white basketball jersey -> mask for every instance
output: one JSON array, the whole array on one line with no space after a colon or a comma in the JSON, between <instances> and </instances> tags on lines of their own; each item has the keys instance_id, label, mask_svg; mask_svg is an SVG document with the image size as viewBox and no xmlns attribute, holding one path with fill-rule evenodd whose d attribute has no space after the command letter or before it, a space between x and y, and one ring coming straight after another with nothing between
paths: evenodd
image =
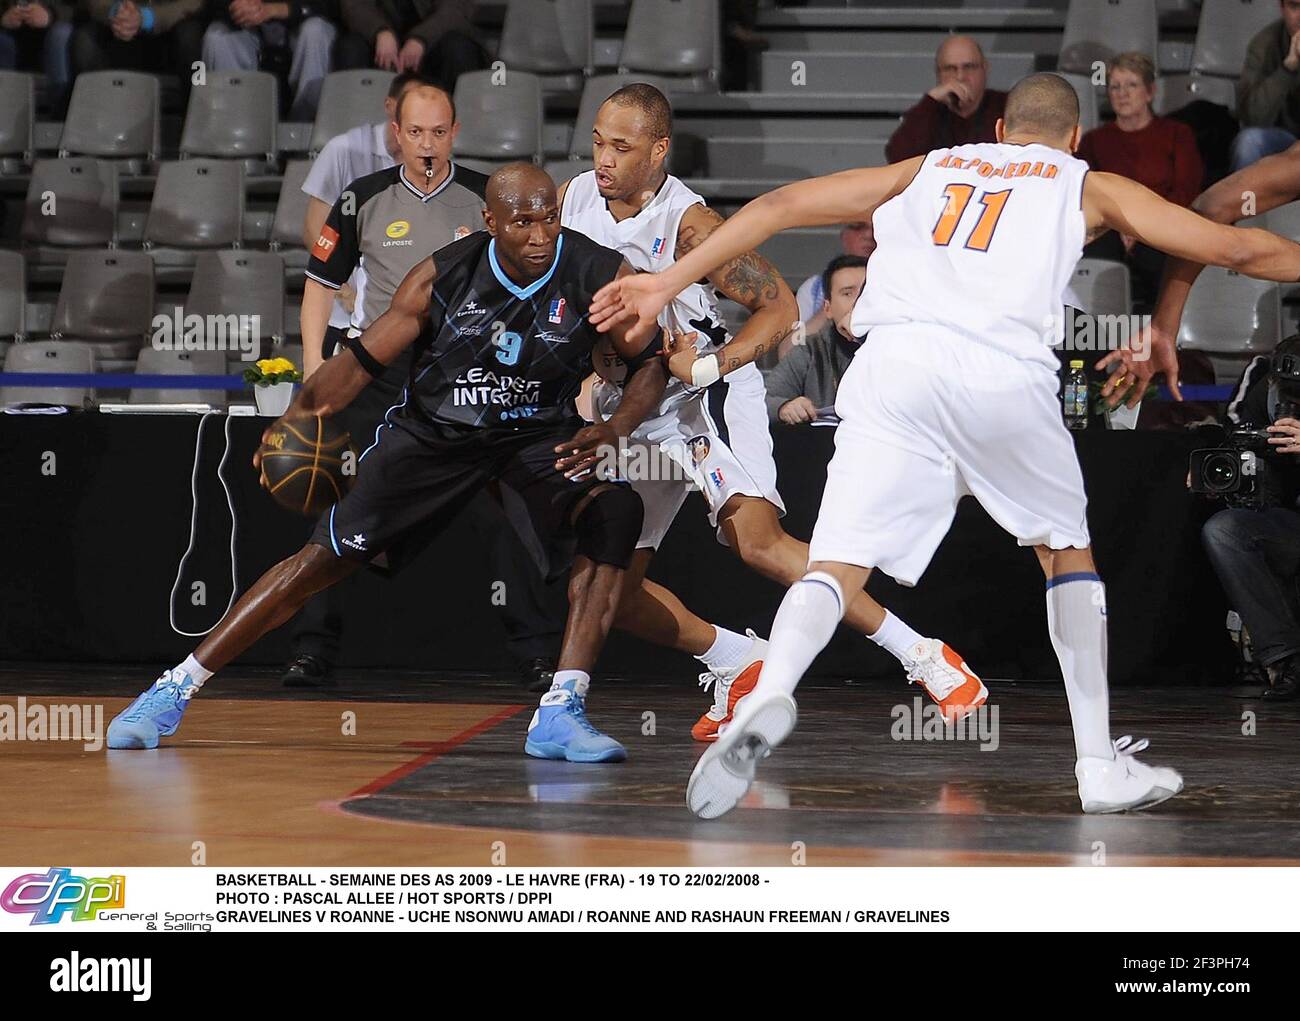
<instances>
[{"instance_id":1,"label":"white basketball jersey","mask_svg":"<svg viewBox=\"0 0 1300 1021\"><path fill-rule=\"evenodd\" d=\"M670 174L654 197L634 216L618 221L609 212L606 201L599 193L593 170L571 179L565 192L561 214L561 225L579 231L598 243L621 253L632 268L639 271L657 272L673 264L680 221L687 208L706 201ZM713 350L729 341L725 322L718 311L714 289L707 284L693 283L681 292L658 318L661 326L698 333L697 349ZM672 377L669 381L661 406L661 410L702 392Z\"/></svg>"},{"instance_id":2,"label":"white basketball jersey","mask_svg":"<svg viewBox=\"0 0 1300 1021\"><path fill-rule=\"evenodd\" d=\"M1062 295L1070 282L1086 236L1081 194L1088 165L1063 151L1036 144L978 143L931 151L907 188L875 210L873 223L877 246L851 322L855 335L862 336L874 327L915 323L934 324L954 334L1056 370L1058 364L1050 348L1062 342Z\"/></svg>"}]
</instances>

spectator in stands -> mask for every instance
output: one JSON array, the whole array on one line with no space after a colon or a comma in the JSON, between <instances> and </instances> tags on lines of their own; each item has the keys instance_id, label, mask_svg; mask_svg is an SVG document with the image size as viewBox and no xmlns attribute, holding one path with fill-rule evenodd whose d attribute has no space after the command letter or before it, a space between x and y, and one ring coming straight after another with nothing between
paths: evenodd
<instances>
[{"instance_id":1,"label":"spectator in stands","mask_svg":"<svg viewBox=\"0 0 1300 1021\"><path fill-rule=\"evenodd\" d=\"M970 143L995 141L994 128L1005 109L1006 93L986 88L988 67L986 58L976 40L963 36L952 36L944 41L936 55L936 86L905 114L886 146L887 160L896 162L924 154L934 149Z\"/></svg>"},{"instance_id":2,"label":"spectator in stands","mask_svg":"<svg viewBox=\"0 0 1300 1021\"><path fill-rule=\"evenodd\" d=\"M203 37L202 58L209 71L266 69L277 73L287 66L287 81L294 94L288 115L291 121L313 121L323 80L330 70L331 55L336 36L337 0L290 0L286 2L265 2L261 0L214 0L212 19Z\"/></svg>"},{"instance_id":3,"label":"spectator in stands","mask_svg":"<svg viewBox=\"0 0 1300 1021\"><path fill-rule=\"evenodd\" d=\"M796 297L806 336L820 331L827 322L827 304L824 286L824 272L809 277L798 289ZM867 260L876 247L871 221L858 221L844 225L840 235L842 254ZM783 358L788 349L779 353Z\"/></svg>"},{"instance_id":4,"label":"spectator in stands","mask_svg":"<svg viewBox=\"0 0 1300 1021\"><path fill-rule=\"evenodd\" d=\"M133 0L81 0L81 11L84 19L74 30L71 47L71 62L74 73L111 69L125 69L175 75L179 78L183 95L188 95L195 64L201 58L204 24L202 19L204 0L154 0L138 3Z\"/></svg>"},{"instance_id":5,"label":"spectator in stands","mask_svg":"<svg viewBox=\"0 0 1300 1021\"><path fill-rule=\"evenodd\" d=\"M0 70L22 70L45 74L49 89L50 104L59 115L65 106L71 79L68 50L72 32L72 7L61 0L0 0Z\"/></svg>"},{"instance_id":6,"label":"spectator in stands","mask_svg":"<svg viewBox=\"0 0 1300 1021\"><path fill-rule=\"evenodd\" d=\"M1076 154L1096 170L1128 177L1151 189L1168 201L1188 207L1201 191L1204 167L1191 129L1183 122L1155 115L1152 108L1156 90L1154 64L1146 54L1130 51L1113 57L1108 67L1107 92L1116 120L1086 133ZM1164 254L1128 236L1109 231L1086 247L1085 256L1124 262L1130 267L1135 305L1147 307L1154 301L1165 259Z\"/></svg>"},{"instance_id":7,"label":"spectator in stands","mask_svg":"<svg viewBox=\"0 0 1300 1021\"><path fill-rule=\"evenodd\" d=\"M866 280L867 258L853 255L840 255L831 261L822 275L824 293L829 296L823 301L824 325L818 333L806 335L805 342L794 346L789 354L774 368L764 374L770 421L794 425L809 423L815 419L819 410L833 407L839 383L860 344L852 335L848 320Z\"/></svg>"},{"instance_id":8,"label":"spectator in stands","mask_svg":"<svg viewBox=\"0 0 1300 1021\"><path fill-rule=\"evenodd\" d=\"M341 68L375 67L396 71L418 71L425 77L451 92L460 73L486 67L486 54L473 23L474 0L341 0L342 19L345 32L336 49L336 65Z\"/></svg>"},{"instance_id":9,"label":"spectator in stands","mask_svg":"<svg viewBox=\"0 0 1300 1021\"><path fill-rule=\"evenodd\" d=\"M1281 18L1256 34L1249 44L1242 72L1236 84L1237 116L1243 128L1233 142L1231 168L1234 172L1266 156L1285 150L1300 137L1300 0L1280 0Z\"/></svg>"}]
</instances>

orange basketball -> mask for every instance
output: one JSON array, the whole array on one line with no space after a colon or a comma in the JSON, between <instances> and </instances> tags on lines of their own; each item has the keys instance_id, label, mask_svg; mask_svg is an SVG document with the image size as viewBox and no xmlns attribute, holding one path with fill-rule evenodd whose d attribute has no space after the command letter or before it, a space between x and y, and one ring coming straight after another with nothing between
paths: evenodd
<instances>
[{"instance_id":1,"label":"orange basketball","mask_svg":"<svg viewBox=\"0 0 1300 1021\"><path fill-rule=\"evenodd\" d=\"M347 490L355 473L356 453L350 442L350 434L329 420L318 416L304 416L290 420L280 420L267 435L260 449L263 484L278 504L288 510L310 517L316 516L340 500Z\"/></svg>"}]
</instances>

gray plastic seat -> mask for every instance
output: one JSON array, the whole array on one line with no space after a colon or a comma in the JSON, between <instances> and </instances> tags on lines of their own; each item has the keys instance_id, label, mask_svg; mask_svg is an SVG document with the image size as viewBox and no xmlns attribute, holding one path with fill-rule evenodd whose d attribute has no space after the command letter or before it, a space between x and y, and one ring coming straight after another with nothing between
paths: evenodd
<instances>
[{"instance_id":1,"label":"gray plastic seat","mask_svg":"<svg viewBox=\"0 0 1300 1021\"><path fill-rule=\"evenodd\" d=\"M526 71L540 75L544 87L572 91L579 89L585 77L590 75L594 65L592 0L508 0L497 57L509 69Z\"/></svg>"},{"instance_id":2,"label":"gray plastic seat","mask_svg":"<svg viewBox=\"0 0 1300 1021\"><path fill-rule=\"evenodd\" d=\"M282 248L301 248L303 244L303 230L309 197L301 190L312 164L311 160L294 160L287 163L282 179L271 231L271 244L273 251Z\"/></svg>"},{"instance_id":3,"label":"gray plastic seat","mask_svg":"<svg viewBox=\"0 0 1300 1021\"><path fill-rule=\"evenodd\" d=\"M73 340L94 343L100 358L132 357L151 335L154 300L154 265L148 254L136 251L75 251L69 255L51 326L51 336L57 340Z\"/></svg>"},{"instance_id":4,"label":"gray plastic seat","mask_svg":"<svg viewBox=\"0 0 1300 1021\"><path fill-rule=\"evenodd\" d=\"M1157 59L1158 24L1155 0L1070 0L1058 63L1058 70L1088 75L1093 74L1095 61L1106 62L1119 52L1136 51L1147 54L1153 62Z\"/></svg>"},{"instance_id":5,"label":"gray plastic seat","mask_svg":"<svg viewBox=\"0 0 1300 1021\"><path fill-rule=\"evenodd\" d=\"M138 354L135 372L144 375L173 375L179 377L205 375L227 375L226 357L219 351L161 350L146 346ZM128 399L130 404L172 404L205 403L215 407L224 407L227 402L227 391L221 390L132 388Z\"/></svg>"},{"instance_id":6,"label":"gray plastic seat","mask_svg":"<svg viewBox=\"0 0 1300 1021\"><path fill-rule=\"evenodd\" d=\"M34 151L33 135L35 120L35 78L31 74L5 70L0 72L0 171L7 173L17 172L19 164L31 163Z\"/></svg>"},{"instance_id":7,"label":"gray plastic seat","mask_svg":"<svg viewBox=\"0 0 1300 1021\"><path fill-rule=\"evenodd\" d=\"M456 82L455 102L461 127L453 148L455 155L490 160L541 160L543 103L540 81L536 75L508 69L501 84L493 84L494 70L463 73Z\"/></svg>"},{"instance_id":8,"label":"gray plastic seat","mask_svg":"<svg viewBox=\"0 0 1300 1021\"><path fill-rule=\"evenodd\" d=\"M1191 291L1184 311L1179 337L1179 347L1221 354L1243 355L1270 352L1280 340L1280 288L1275 282L1257 280L1220 267L1209 266L1201 273Z\"/></svg>"},{"instance_id":9,"label":"gray plastic seat","mask_svg":"<svg viewBox=\"0 0 1300 1021\"><path fill-rule=\"evenodd\" d=\"M231 161L196 159L161 164L142 239L147 249L162 247L190 249L240 245L242 238L242 222L244 207L243 171L239 163Z\"/></svg>"},{"instance_id":10,"label":"gray plastic seat","mask_svg":"<svg viewBox=\"0 0 1300 1021\"><path fill-rule=\"evenodd\" d=\"M118 204L118 168L112 162L83 157L79 158L39 160L34 166L28 187L21 231L24 242L36 245L92 247L113 244L116 239Z\"/></svg>"},{"instance_id":11,"label":"gray plastic seat","mask_svg":"<svg viewBox=\"0 0 1300 1021\"><path fill-rule=\"evenodd\" d=\"M1079 100L1080 110L1080 126L1084 133L1100 125L1099 107L1097 93L1090 76L1061 72L1060 76L1070 83L1074 89Z\"/></svg>"},{"instance_id":12,"label":"gray plastic seat","mask_svg":"<svg viewBox=\"0 0 1300 1021\"><path fill-rule=\"evenodd\" d=\"M632 0L619 61L619 73L640 71L672 77L674 90L696 92L716 90L720 64L720 16L717 0Z\"/></svg>"},{"instance_id":13,"label":"gray plastic seat","mask_svg":"<svg viewBox=\"0 0 1300 1021\"><path fill-rule=\"evenodd\" d=\"M0 250L0 360L13 342L23 340L26 330L26 281L25 260L19 252Z\"/></svg>"},{"instance_id":14,"label":"gray plastic seat","mask_svg":"<svg viewBox=\"0 0 1300 1021\"><path fill-rule=\"evenodd\" d=\"M1249 42L1258 32L1278 19L1280 15L1279 4L1272 0L1203 0L1191 63L1192 71L1199 74L1216 75L1235 79L1242 71Z\"/></svg>"},{"instance_id":15,"label":"gray plastic seat","mask_svg":"<svg viewBox=\"0 0 1300 1021\"><path fill-rule=\"evenodd\" d=\"M5 373L90 373L95 371L95 357L89 345L64 341L41 341L14 344L4 357L4 369ZM95 396L94 390L84 387L6 387L0 389L0 407L8 407L20 404L45 404L81 408L93 403Z\"/></svg>"},{"instance_id":16,"label":"gray plastic seat","mask_svg":"<svg viewBox=\"0 0 1300 1021\"><path fill-rule=\"evenodd\" d=\"M325 77L309 144L309 150L313 156L333 137L359 125L382 122L387 119L384 104L393 76L392 72L374 69L364 70L334 71Z\"/></svg>"},{"instance_id":17,"label":"gray plastic seat","mask_svg":"<svg viewBox=\"0 0 1300 1021\"><path fill-rule=\"evenodd\" d=\"M670 86L667 80L657 76L629 73L594 76L586 82L580 100L569 151L570 158L590 162L592 158L592 129L599 109L610 96L624 86L633 83L645 83L653 85L671 99Z\"/></svg>"},{"instance_id":18,"label":"gray plastic seat","mask_svg":"<svg viewBox=\"0 0 1300 1021\"><path fill-rule=\"evenodd\" d=\"M276 160L278 97L276 77L270 73L257 71L224 71L208 73L205 85L197 85L192 88L179 150L182 158L194 156L221 158L257 159L272 163Z\"/></svg>"},{"instance_id":19,"label":"gray plastic seat","mask_svg":"<svg viewBox=\"0 0 1300 1021\"><path fill-rule=\"evenodd\" d=\"M82 72L76 77L69 107L59 145L60 155L86 155L117 159L141 158L152 161L160 151L160 81L152 75L126 71Z\"/></svg>"},{"instance_id":20,"label":"gray plastic seat","mask_svg":"<svg viewBox=\"0 0 1300 1021\"><path fill-rule=\"evenodd\" d=\"M1300 201L1293 201L1269 211L1266 215L1267 227L1271 231L1292 240L1300 240Z\"/></svg>"},{"instance_id":21,"label":"gray plastic seat","mask_svg":"<svg viewBox=\"0 0 1300 1021\"><path fill-rule=\"evenodd\" d=\"M1076 265L1070 287L1082 311L1095 315L1129 315L1131 311L1131 284L1130 271L1124 263L1102 259L1082 258Z\"/></svg>"},{"instance_id":22,"label":"gray plastic seat","mask_svg":"<svg viewBox=\"0 0 1300 1021\"><path fill-rule=\"evenodd\" d=\"M279 254L247 250L226 250L200 253L195 263L193 278L183 311L186 316L195 315L209 317L209 342L226 353L226 357L238 356L245 361L255 361L267 347L283 341L284 264Z\"/></svg>"},{"instance_id":23,"label":"gray plastic seat","mask_svg":"<svg viewBox=\"0 0 1300 1021\"><path fill-rule=\"evenodd\" d=\"M1218 104L1235 113L1236 98L1234 80L1226 78L1192 74L1163 76L1157 78L1156 96L1153 105L1155 113L1162 116L1177 110L1196 100L1203 100Z\"/></svg>"}]
</instances>

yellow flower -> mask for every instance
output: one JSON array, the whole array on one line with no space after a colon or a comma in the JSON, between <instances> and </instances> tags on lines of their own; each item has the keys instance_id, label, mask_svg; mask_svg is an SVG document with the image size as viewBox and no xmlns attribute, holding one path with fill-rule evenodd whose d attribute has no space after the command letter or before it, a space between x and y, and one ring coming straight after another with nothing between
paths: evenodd
<instances>
[{"instance_id":1,"label":"yellow flower","mask_svg":"<svg viewBox=\"0 0 1300 1021\"><path fill-rule=\"evenodd\" d=\"M295 371L295 367L291 360L281 357L276 358L259 360L256 364L258 368L263 374L268 375L278 373Z\"/></svg>"}]
</instances>

